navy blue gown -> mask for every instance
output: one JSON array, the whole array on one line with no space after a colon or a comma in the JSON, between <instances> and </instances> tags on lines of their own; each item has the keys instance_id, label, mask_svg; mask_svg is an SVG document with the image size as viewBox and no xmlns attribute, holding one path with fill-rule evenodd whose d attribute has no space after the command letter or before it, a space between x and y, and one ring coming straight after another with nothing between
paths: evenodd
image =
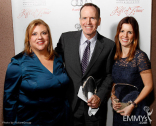
<instances>
[{"instance_id":1,"label":"navy blue gown","mask_svg":"<svg viewBox=\"0 0 156 126\"><path fill-rule=\"evenodd\" d=\"M50 125L54 126L63 125L63 124L67 118L69 105L65 97L66 89L69 83L69 79L64 68L63 62L61 56L57 57L55 56L53 64L53 74L44 66L41 63L36 55L30 56L20 53L11 59L11 63L8 66L6 74L4 89L3 114L4 112L4 123L12 124L17 125L15 124L28 125Z\"/></svg>"},{"instance_id":2,"label":"navy blue gown","mask_svg":"<svg viewBox=\"0 0 156 126\"><path fill-rule=\"evenodd\" d=\"M140 75L140 72L146 70L151 69L151 64L147 56L143 51L139 50L137 50L134 57L132 61L128 62L127 63L126 58L122 58L114 63L112 71L112 75L114 83L125 83L133 85L135 85L138 89L140 93L144 86L142 79ZM132 112L130 117L129 118L121 116L118 112L117 114L114 110L113 122L113 126L138 126L143 124L141 123L145 123L142 125L146 126L149 125L149 120L147 114L148 113L144 111L144 107L147 106L147 98L146 98L138 104L137 108L134 108ZM138 118L138 120L133 118ZM142 118L143 116L144 118L144 119Z\"/></svg>"}]
</instances>

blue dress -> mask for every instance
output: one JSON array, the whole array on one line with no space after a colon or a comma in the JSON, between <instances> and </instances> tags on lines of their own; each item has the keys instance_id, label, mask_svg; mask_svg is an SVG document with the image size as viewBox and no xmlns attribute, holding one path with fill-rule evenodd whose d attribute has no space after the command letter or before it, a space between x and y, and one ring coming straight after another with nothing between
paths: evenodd
<instances>
[{"instance_id":1,"label":"blue dress","mask_svg":"<svg viewBox=\"0 0 156 126\"><path fill-rule=\"evenodd\" d=\"M143 51L139 50L137 50L134 57L132 61L128 62L127 63L126 58L122 58L114 63L112 71L112 75L114 83L125 83L133 85L135 85L138 89L140 93L144 86L142 79L140 75L140 72L146 70L151 69L151 65L149 60L147 56ZM132 112L130 117L127 118L127 117L122 116L114 111L113 122L113 126L138 126L143 124L145 126L149 125L149 118L148 120L147 112L144 111L144 107L147 106L147 98L144 99L144 100L140 102L136 108L134 108Z\"/></svg>"},{"instance_id":2,"label":"blue dress","mask_svg":"<svg viewBox=\"0 0 156 126\"><path fill-rule=\"evenodd\" d=\"M38 58L34 53L33 56L29 56L25 54L20 53L11 59L11 63L8 66L6 74L4 89L3 114L4 112L4 123L9 124L33 125L62 125L67 117L69 105L65 95L67 86L68 86L69 80L69 79L64 68L63 62L61 56L57 57L55 56L53 64L53 73L50 72L46 67L42 65Z\"/></svg>"}]
</instances>

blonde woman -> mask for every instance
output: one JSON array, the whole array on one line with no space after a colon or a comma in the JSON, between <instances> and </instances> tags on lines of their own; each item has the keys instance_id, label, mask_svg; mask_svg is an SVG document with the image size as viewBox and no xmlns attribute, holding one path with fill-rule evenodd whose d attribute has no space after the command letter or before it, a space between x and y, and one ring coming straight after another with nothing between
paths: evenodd
<instances>
[{"instance_id":1,"label":"blonde woman","mask_svg":"<svg viewBox=\"0 0 156 126\"><path fill-rule=\"evenodd\" d=\"M6 74L4 89L4 102L3 106L4 112L4 121L12 123L16 125L16 124L27 125L25 124L40 125L65 125L65 121L67 117L68 107L68 103L64 95L69 81L69 79L64 68L63 62L61 56L57 55L57 54L53 49L52 44L52 40L50 30L48 25L44 21L40 19L36 19L31 22L28 26L26 30L25 39L25 46L24 51L17 55L12 58L11 62L8 66Z\"/></svg>"}]
</instances>

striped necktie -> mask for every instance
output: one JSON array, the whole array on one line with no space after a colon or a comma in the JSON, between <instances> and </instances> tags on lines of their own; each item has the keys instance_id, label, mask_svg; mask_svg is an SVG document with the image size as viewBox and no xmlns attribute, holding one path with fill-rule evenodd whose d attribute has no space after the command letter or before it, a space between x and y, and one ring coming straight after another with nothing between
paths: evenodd
<instances>
[{"instance_id":1,"label":"striped necktie","mask_svg":"<svg viewBox=\"0 0 156 126\"><path fill-rule=\"evenodd\" d=\"M82 69L82 73L84 74L86 70L89 63L90 49L90 41L88 40L86 41L87 45L83 54L81 65Z\"/></svg>"}]
</instances>

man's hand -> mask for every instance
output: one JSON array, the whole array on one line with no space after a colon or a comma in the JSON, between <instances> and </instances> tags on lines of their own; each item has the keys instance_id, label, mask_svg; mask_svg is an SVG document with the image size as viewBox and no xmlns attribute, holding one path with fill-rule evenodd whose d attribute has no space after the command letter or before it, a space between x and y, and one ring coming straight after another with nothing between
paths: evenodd
<instances>
[{"instance_id":1,"label":"man's hand","mask_svg":"<svg viewBox=\"0 0 156 126\"><path fill-rule=\"evenodd\" d=\"M94 108L98 108L99 107L101 102L100 98L96 95L92 95L90 99L89 98L87 102L89 107Z\"/></svg>"}]
</instances>

